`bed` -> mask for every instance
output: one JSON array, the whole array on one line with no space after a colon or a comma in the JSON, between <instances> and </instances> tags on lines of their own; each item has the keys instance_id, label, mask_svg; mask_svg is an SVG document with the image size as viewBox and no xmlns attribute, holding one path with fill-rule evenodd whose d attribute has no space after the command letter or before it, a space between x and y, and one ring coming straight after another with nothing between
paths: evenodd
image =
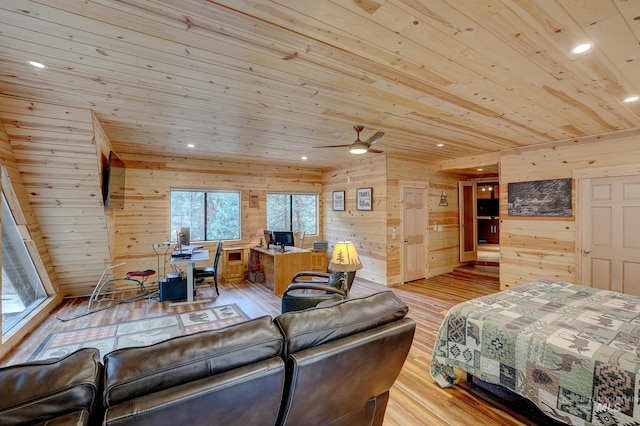
<instances>
[{"instance_id":1,"label":"bed","mask_svg":"<svg viewBox=\"0 0 640 426\"><path fill-rule=\"evenodd\" d=\"M442 387L453 386L456 380L454 366L486 382L499 385L531 401L548 416L563 423L577 425L640 425L640 357L638 347L640 340L640 297L548 280L541 280L455 305L447 314L436 337L430 369L431 376Z\"/></svg>"}]
</instances>

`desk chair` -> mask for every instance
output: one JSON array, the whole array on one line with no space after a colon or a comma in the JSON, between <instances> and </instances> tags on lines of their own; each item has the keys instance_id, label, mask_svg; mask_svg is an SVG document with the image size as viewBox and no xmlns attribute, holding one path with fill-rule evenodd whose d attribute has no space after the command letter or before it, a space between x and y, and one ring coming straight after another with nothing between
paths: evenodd
<instances>
[{"instance_id":1,"label":"desk chair","mask_svg":"<svg viewBox=\"0 0 640 426\"><path fill-rule=\"evenodd\" d=\"M213 267L209 266L201 268L194 268L194 278L198 284L208 277L212 277L214 282L216 293L219 297L219 290L218 285L217 274L218 266L221 255L223 245L223 241L221 239L219 242L214 260Z\"/></svg>"}]
</instances>

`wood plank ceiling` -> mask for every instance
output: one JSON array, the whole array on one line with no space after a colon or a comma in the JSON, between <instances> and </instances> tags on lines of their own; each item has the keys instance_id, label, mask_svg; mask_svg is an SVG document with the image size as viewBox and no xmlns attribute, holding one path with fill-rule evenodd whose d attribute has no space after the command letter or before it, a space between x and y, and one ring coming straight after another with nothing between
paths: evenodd
<instances>
[{"instance_id":1,"label":"wood plank ceiling","mask_svg":"<svg viewBox=\"0 0 640 426\"><path fill-rule=\"evenodd\" d=\"M362 140L381 130L387 134L374 146L386 153L438 162L530 145L634 128L640 126L640 102L624 103L623 99L640 93L640 1L618 0L379 0L342 1L298 0L84 0L3 0L0 4L0 93L15 97L95 110L117 152L221 159L277 162L294 165L332 168L353 159L347 148L317 149L313 146L348 144L355 140L354 124L365 125ZM583 54L573 54L570 49L582 42L593 42L593 49ZM28 59L43 62L49 67L41 71L25 64Z\"/></svg>"}]
</instances>

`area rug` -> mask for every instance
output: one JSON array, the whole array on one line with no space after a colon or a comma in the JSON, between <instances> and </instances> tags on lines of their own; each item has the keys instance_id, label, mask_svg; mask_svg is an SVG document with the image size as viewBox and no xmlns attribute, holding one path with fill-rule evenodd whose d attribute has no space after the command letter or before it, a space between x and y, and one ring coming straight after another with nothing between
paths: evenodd
<instances>
[{"instance_id":1,"label":"area rug","mask_svg":"<svg viewBox=\"0 0 640 426\"><path fill-rule=\"evenodd\" d=\"M99 349L101 356L120 348L139 346L147 346L174 337L189 334L200 331L217 329L248 320L247 316L241 311L237 305L232 304L200 310L114 324L54 333L50 334L28 360L40 360L64 356L78 349L86 347L94 347Z\"/></svg>"}]
</instances>

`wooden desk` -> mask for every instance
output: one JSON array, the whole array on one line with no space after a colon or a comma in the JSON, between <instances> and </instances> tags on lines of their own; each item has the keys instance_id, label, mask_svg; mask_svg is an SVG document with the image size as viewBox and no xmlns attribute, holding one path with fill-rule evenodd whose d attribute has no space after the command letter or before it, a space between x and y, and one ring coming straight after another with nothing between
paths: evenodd
<instances>
[{"instance_id":1,"label":"wooden desk","mask_svg":"<svg viewBox=\"0 0 640 426\"><path fill-rule=\"evenodd\" d=\"M294 276L298 272L312 269L312 251L294 247L287 247L287 251L283 253L274 248L268 250L266 246L262 247L251 247L251 256L259 256L260 271L264 274L266 283L273 285L275 294L281 297Z\"/></svg>"}]
</instances>

